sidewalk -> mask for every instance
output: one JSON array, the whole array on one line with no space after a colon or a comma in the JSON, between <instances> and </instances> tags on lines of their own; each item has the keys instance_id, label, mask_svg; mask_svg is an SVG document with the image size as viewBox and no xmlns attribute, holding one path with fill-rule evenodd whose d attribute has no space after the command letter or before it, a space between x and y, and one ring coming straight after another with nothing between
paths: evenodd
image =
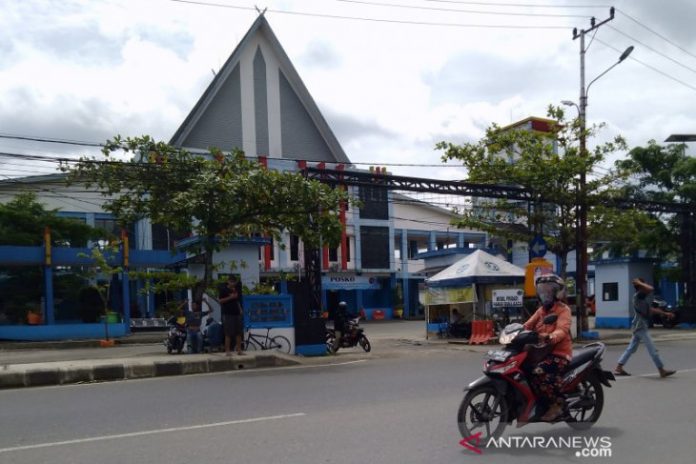
<instances>
[{"instance_id":1,"label":"sidewalk","mask_svg":"<svg viewBox=\"0 0 696 464\"><path fill-rule=\"evenodd\" d=\"M342 362L348 359L385 355L400 351L419 348L455 349L480 353L491 349L494 345L470 345L464 340L440 339L433 337L426 339L423 321L369 321L361 323L373 345L372 353L367 354L360 350L339 351L339 356L311 358L268 352L249 352L239 356L225 357L223 353L168 355L163 344L167 331L137 332L116 341L116 347L99 348L99 340L79 340L52 342L0 342L0 388L8 388L93 382L203 373L307 364ZM650 330L655 342L696 339L696 330L668 329L657 328ZM629 342L631 334L628 329L599 329L600 341L610 345L623 345Z\"/></svg>"}]
</instances>

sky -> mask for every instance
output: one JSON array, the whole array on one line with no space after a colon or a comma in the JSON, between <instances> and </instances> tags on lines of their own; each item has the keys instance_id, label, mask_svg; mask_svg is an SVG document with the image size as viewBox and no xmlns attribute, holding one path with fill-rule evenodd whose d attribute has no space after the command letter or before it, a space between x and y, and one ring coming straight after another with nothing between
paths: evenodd
<instances>
[{"instance_id":1,"label":"sky","mask_svg":"<svg viewBox=\"0 0 696 464\"><path fill-rule=\"evenodd\" d=\"M580 89L579 40L573 40L573 28L589 29L591 16L599 22L609 17L610 5L616 8L615 18L587 36L586 79L588 83L612 65L629 45L635 47L630 57L593 83L588 93L587 122L607 124L598 139L589 141L590 146L621 133L631 147L643 145L652 139L662 143L672 133L696 133L696 2L685 0L619 0L606 4L599 0L501 0L496 2L447 0L223 0L192 2L169 0L0 0L0 179L53 172L53 164L7 157L3 153L62 157L96 153L97 148L22 140L10 137L42 138L101 143L117 134L132 136L146 134L167 142L257 17L255 6L266 10L266 18L349 158L361 168L369 164L386 166L394 174L445 179L464 179L467 175L460 167L442 165L436 142L477 142L492 123L504 125L532 116L546 117L546 108L563 100L578 101ZM626 155L618 152L609 162Z\"/></svg>"}]
</instances>

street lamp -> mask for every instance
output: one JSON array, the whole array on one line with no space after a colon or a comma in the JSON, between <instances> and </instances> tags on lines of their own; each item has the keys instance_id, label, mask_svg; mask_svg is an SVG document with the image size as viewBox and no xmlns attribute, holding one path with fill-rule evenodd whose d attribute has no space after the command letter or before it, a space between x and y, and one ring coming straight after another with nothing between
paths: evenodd
<instances>
[{"instance_id":1,"label":"street lamp","mask_svg":"<svg viewBox=\"0 0 696 464\"><path fill-rule=\"evenodd\" d=\"M587 317L585 305L586 298L588 257L587 252L587 212L586 189L586 169L583 165L580 174L577 213L579 221L576 240L576 299L577 337L581 338L582 332L588 329ZM574 37L580 37L580 97L579 106L568 100L560 102L567 106L577 106L579 113L580 130L579 155L583 158L587 157L586 142L586 119L587 97L590 86L616 66L622 62L630 55L634 48L630 46L621 54L618 61L601 73L585 87L585 33L589 31L574 32ZM593 24L593 29L599 25Z\"/></svg>"}]
</instances>

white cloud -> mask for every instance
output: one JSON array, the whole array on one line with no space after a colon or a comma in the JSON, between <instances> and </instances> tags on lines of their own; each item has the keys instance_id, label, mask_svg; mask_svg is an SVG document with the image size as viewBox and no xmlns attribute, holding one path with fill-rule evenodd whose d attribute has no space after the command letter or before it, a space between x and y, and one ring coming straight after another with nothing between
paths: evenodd
<instances>
[{"instance_id":1,"label":"white cloud","mask_svg":"<svg viewBox=\"0 0 696 464\"><path fill-rule=\"evenodd\" d=\"M532 115L544 116L548 104L579 96L579 42L571 39L571 27L589 27L589 17L606 18L609 8L521 8L463 5L403 0L393 3L456 9L576 15L584 17L505 16L380 7L322 0L268 0L267 18L294 65L352 160L386 163L438 164L441 155L433 149L437 140L476 141L491 123L506 124ZM0 125L2 132L99 141L118 133L129 135L148 133L168 141L218 70L235 48L256 17L256 11L208 7L164 1L113 0L96 2L76 0L53 3L49 9L40 1L5 2L0 20ZM588 82L616 61L619 52L632 44L637 47L631 57L592 86L589 97L588 120L609 122L603 138L622 132L634 146L652 139L661 141L673 132L696 132L692 103L696 92L632 60L636 58L696 88L696 73L676 64L625 37L622 32L696 70L696 59L645 29L643 23L690 51L696 42L696 35L689 19L696 16L696 7L690 2L659 4L648 0L617 1L617 18L599 31L586 56ZM326 14L440 23L562 26L566 29L465 28L358 21L280 14L274 9ZM394 173L459 179L464 173L454 168L392 167ZM0 150L21 150L17 143L0 140ZM228 3L252 8L253 1Z\"/></svg>"}]
</instances>

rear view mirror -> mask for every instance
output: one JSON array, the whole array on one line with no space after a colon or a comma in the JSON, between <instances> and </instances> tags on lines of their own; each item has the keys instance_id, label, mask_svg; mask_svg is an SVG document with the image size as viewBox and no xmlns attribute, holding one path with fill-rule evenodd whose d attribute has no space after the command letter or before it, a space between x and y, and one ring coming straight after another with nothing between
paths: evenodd
<instances>
[{"instance_id":1,"label":"rear view mirror","mask_svg":"<svg viewBox=\"0 0 696 464\"><path fill-rule=\"evenodd\" d=\"M556 322L558 318L558 315L556 314L550 314L543 319L543 324L548 325L552 324Z\"/></svg>"}]
</instances>

